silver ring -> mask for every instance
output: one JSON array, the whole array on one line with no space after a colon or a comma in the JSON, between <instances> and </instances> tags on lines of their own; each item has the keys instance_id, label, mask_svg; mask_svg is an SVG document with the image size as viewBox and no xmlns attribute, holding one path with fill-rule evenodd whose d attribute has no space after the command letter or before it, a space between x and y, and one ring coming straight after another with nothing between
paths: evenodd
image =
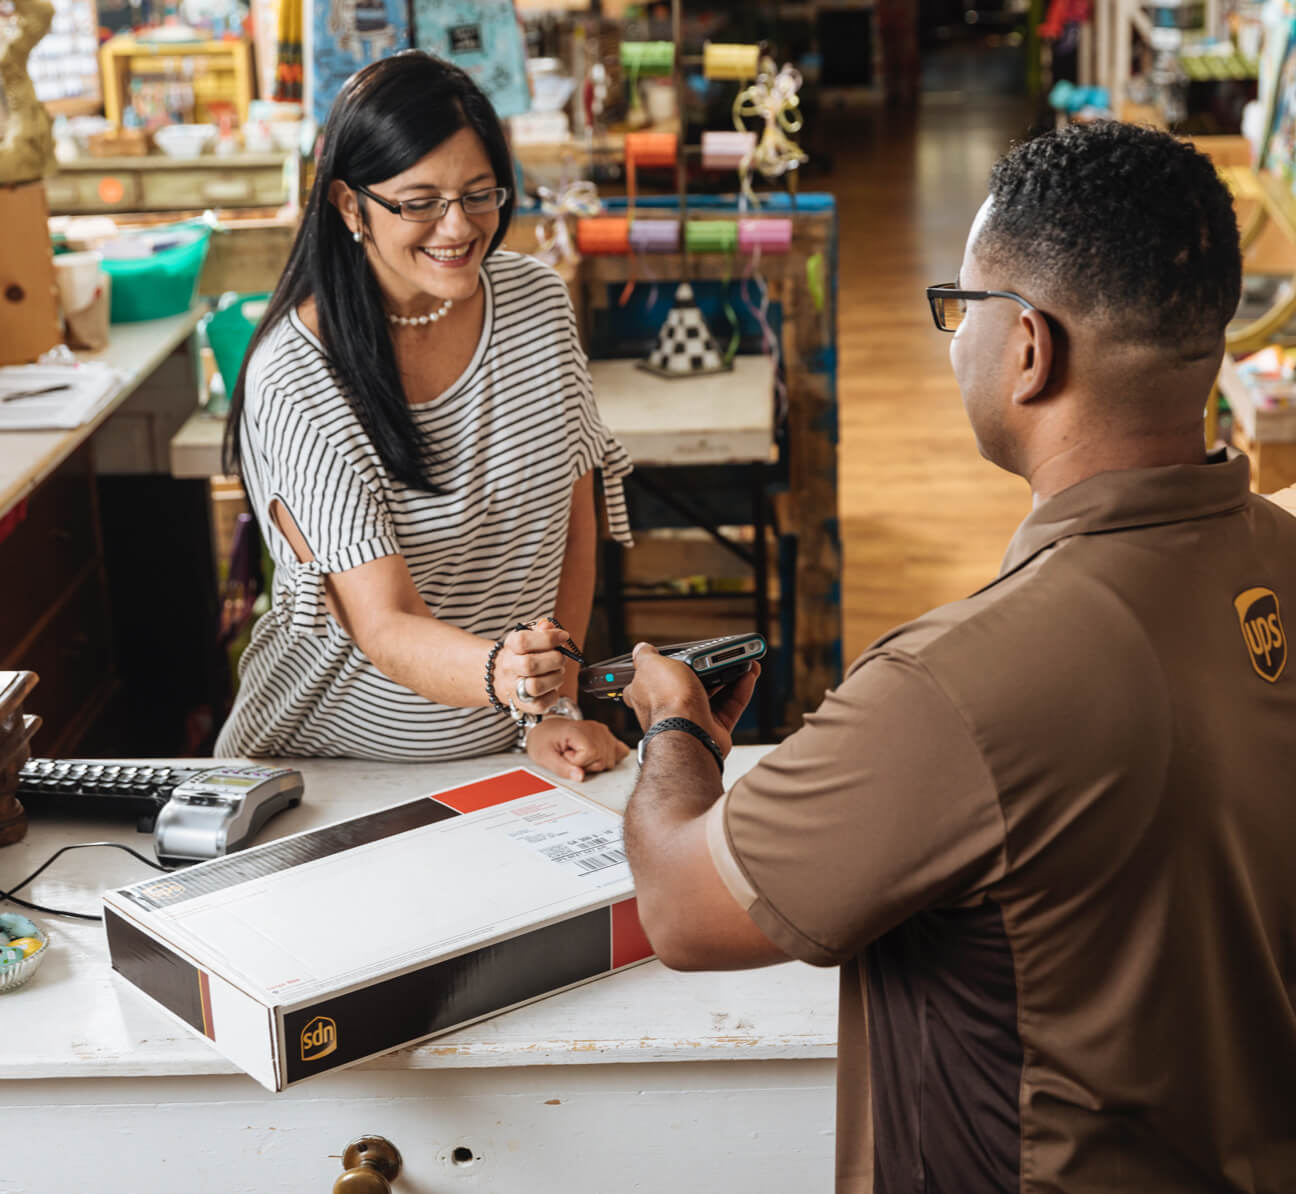
<instances>
[{"instance_id":1,"label":"silver ring","mask_svg":"<svg viewBox=\"0 0 1296 1194\"><path fill-rule=\"evenodd\" d=\"M515 692L517 701L523 703L530 703L535 699L527 692L526 685L526 676L520 676L517 681L515 688Z\"/></svg>"},{"instance_id":2,"label":"silver ring","mask_svg":"<svg viewBox=\"0 0 1296 1194\"><path fill-rule=\"evenodd\" d=\"M511 697L509 703L509 713L521 729L530 729L541 722L543 714L526 712L518 709L515 699Z\"/></svg>"}]
</instances>

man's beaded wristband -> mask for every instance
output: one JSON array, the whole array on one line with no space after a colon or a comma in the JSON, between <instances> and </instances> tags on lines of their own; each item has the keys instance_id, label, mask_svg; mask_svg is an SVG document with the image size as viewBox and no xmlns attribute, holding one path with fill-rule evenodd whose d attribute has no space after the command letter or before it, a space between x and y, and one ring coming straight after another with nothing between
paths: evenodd
<instances>
[{"instance_id":1,"label":"man's beaded wristband","mask_svg":"<svg viewBox=\"0 0 1296 1194\"><path fill-rule=\"evenodd\" d=\"M667 717L650 726L639 743L637 755L640 766L644 763L646 744L659 733L675 730L690 734L705 745L714 758L723 776L724 768L724 757L718 745L704 729L696 723L688 719L680 717Z\"/></svg>"},{"instance_id":2,"label":"man's beaded wristband","mask_svg":"<svg viewBox=\"0 0 1296 1194\"><path fill-rule=\"evenodd\" d=\"M499 699L495 692L494 679L494 672L496 657L505 644L502 638L495 641L488 654L485 667L485 687L489 702L497 712L509 715L511 711Z\"/></svg>"}]
</instances>

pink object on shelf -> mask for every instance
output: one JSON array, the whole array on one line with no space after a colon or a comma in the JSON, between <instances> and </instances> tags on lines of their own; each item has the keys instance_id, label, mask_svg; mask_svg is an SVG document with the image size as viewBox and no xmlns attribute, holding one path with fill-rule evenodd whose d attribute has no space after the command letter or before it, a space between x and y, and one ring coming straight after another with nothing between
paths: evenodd
<instances>
[{"instance_id":1,"label":"pink object on shelf","mask_svg":"<svg viewBox=\"0 0 1296 1194\"><path fill-rule=\"evenodd\" d=\"M789 251L793 233L791 220L780 218L765 218L763 219L740 219L738 223L738 246L740 252L750 253L759 250L766 253L783 253Z\"/></svg>"},{"instance_id":2,"label":"pink object on shelf","mask_svg":"<svg viewBox=\"0 0 1296 1194\"><path fill-rule=\"evenodd\" d=\"M703 168L709 170L719 170L738 169L746 158L754 152L757 136L752 132L703 131L701 140L702 160Z\"/></svg>"}]
</instances>

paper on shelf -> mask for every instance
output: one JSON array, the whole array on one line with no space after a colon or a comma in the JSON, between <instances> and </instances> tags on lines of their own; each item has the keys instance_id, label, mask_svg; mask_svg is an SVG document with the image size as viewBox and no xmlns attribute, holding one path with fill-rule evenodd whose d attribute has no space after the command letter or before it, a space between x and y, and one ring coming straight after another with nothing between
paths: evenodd
<instances>
[{"instance_id":1,"label":"paper on shelf","mask_svg":"<svg viewBox=\"0 0 1296 1194\"><path fill-rule=\"evenodd\" d=\"M123 379L120 372L100 361L67 366L28 365L0 367L0 431L41 429L60 430L73 429L90 421L110 403ZM5 400L6 395L41 389L52 386L68 386L55 392Z\"/></svg>"}]
</instances>

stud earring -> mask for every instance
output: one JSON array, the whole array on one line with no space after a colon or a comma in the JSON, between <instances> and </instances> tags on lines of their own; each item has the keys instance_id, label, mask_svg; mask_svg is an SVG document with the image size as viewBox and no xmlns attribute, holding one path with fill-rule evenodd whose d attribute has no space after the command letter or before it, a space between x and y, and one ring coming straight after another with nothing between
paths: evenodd
<instances>
[{"instance_id":1,"label":"stud earring","mask_svg":"<svg viewBox=\"0 0 1296 1194\"><path fill-rule=\"evenodd\" d=\"M358 244L363 242L363 235L361 231L358 230L352 233L352 237L353 241Z\"/></svg>"}]
</instances>

